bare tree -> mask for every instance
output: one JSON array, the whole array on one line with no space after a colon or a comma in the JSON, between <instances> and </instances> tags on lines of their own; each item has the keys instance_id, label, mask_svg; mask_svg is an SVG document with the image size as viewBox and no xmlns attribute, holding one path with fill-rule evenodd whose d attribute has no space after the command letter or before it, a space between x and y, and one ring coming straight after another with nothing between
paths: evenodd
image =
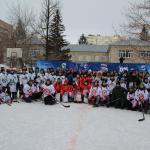
<instances>
[{"instance_id":1,"label":"bare tree","mask_svg":"<svg viewBox=\"0 0 150 150\"><path fill-rule=\"evenodd\" d=\"M147 29L146 30L150 31L150 0L143 0L143 2L139 3L131 3L129 9L128 7L128 11L127 9L125 15L127 18L128 22L123 25L122 26L123 30L125 30L127 34L129 34L131 36L140 38L141 32L143 31L143 27ZM149 40L150 40L150 36L146 39Z\"/></svg>"},{"instance_id":2,"label":"bare tree","mask_svg":"<svg viewBox=\"0 0 150 150\"><path fill-rule=\"evenodd\" d=\"M31 36L33 33L32 27L32 23L34 20L34 14L33 9L32 9L24 3L22 2L24 1L16 1L12 3L9 4L11 5L8 5L9 15L9 19L14 28L14 31L12 39L14 43L15 48L16 47L18 42L20 42L24 43L27 39L33 37Z\"/></svg>"},{"instance_id":3,"label":"bare tree","mask_svg":"<svg viewBox=\"0 0 150 150\"><path fill-rule=\"evenodd\" d=\"M11 39L11 47L17 47L22 48L23 52L23 56L22 59L19 59L19 65L23 64L22 63L27 61L28 57L29 47L29 43L31 40L34 34L33 30L32 29L32 22L34 22L34 13L32 8L29 7L31 6L26 5L25 1L15 0L17 1L9 1L8 6L7 4L8 10L8 18L13 26L13 33ZM9 59L12 61L14 61L11 58Z\"/></svg>"},{"instance_id":4,"label":"bare tree","mask_svg":"<svg viewBox=\"0 0 150 150\"><path fill-rule=\"evenodd\" d=\"M58 7L58 2L54 2L53 0L42 0L42 7L41 11L40 16L37 23L34 23L33 26L35 33L39 34L41 36L45 43L44 46L45 51L46 51L46 58L47 60L50 52L51 47L50 44L50 36L51 22L55 13L55 12Z\"/></svg>"}]
</instances>

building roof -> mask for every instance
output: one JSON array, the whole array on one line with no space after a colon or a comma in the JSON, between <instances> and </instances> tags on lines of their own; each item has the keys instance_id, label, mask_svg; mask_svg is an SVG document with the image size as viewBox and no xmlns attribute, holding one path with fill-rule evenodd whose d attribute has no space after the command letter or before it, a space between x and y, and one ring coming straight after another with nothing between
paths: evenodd
<instances>
[{"instance_id":1,"label":"building roof","mask_svg":"<svg viewBox=\"0 0 150 150\"><path fill-rule=\"evenodd\" d=\"M74 44L70 44L72 45L68 45L68 46L64 48L69 48L71 52L106 52L104 53L108 52L109 46L110 45L84 45L80 44L82 45Z\"/></svg>"},{"instance_id":2,"label":"building roof","mask_svg":"<svg viewBox=\"0 0 150 150\"><path fill-rule=\"evenodd\" d=\"M27 39L21 40L18 41L18 44L26 44L24 43L31 45L43 45L44 43L44 41L40 38L36 36L30 35L29 36L28 34Z\"/></svg>"},{"instance_id":3,"label":"building roof","mask_svg":"<svg viewBox=\"0 0 150 150\"><path fill-rule=\"evenodd\" d=\"M30 42L32 43L30 44L36 45L40 45L44 44L44 40L43 42L42 39L39 38L35 36L36 37L32 37Z\"/></svg>"},{"instance_id":4,"label":"building roof","mask_svg":"<svg viewBox=\"0 0 150 150\"><path fill-rule=\"evenodd\" d=\"M118 45L127 46L125 45L130 46L128 45L136 46L150 46L150 41L145 41L138 39L129 39L125 40L121 40L116 42L110 45Z\"/></svg>"},{"instance_id":5,"label":"building roof","mask_svg":"<svg viewBox=\"0 0 150 150\"><path fill-rule=\"evenodd\" d=\"M13 27L12 25L0 19L0 25L4 26L2 27L6 26Z\"/></svg>"}]
</instances>

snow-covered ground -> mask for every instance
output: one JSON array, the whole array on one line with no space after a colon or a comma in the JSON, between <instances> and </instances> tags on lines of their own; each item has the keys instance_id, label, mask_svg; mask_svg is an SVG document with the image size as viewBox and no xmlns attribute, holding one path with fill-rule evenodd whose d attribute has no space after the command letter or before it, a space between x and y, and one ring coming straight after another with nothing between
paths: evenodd
<instances>
[{"instance_id":1,"label":"snow-covered ground","mask_svg":"<svg viewBox=\"0 0 150 150\"><path fill-rule=\"evenodd\" d=\"M0 150L150 150L150 115L146 115L146 120L143 122L138 122L138 119L142 117L142 115L140 112L136 112L111 108L106 108L102 107L98 108L92 108L91 106L83 104L71 104L71 108L64 108L58 104L53 106L46 106L39 102L28 104L20 102L22 103L14 103L12 107L5 104L0 105Z\"/></svg>"}]
</instances>

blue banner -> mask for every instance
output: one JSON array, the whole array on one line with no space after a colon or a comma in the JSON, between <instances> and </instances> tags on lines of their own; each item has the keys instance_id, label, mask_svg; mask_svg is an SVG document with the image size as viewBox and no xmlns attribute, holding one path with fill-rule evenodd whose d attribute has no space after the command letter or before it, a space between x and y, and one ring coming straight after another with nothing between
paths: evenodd
<instances>
[{"instance_id":1,"label":"blue banner","mask_svg":"<svg viewBox=\"0 0 150 150\"><path fill-rule=\"evenodd\" d=\"M148 64L129 64L111 63L95 62L76 62L54 61L50 61L40 60L36 62L36 66L40 68L46 69L49 68L61 68L59 67L64 68L70 69L83 70L90 70L99 71L97 70L111 71L115 70L119 72L121 72L125 70L130 71L134 69L140 71L146 71L150 72L150 65Z\"/></svg>"}]
</instances>

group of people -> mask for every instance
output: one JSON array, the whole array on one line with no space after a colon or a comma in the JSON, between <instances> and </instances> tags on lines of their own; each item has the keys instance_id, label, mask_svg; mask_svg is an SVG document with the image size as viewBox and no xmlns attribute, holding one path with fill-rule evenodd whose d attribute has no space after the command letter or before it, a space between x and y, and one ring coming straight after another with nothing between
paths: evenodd
<instances>
[{"instance_id":1,"label":"group of people","mask_svg":"<svg viewBox=\"0 0 150 150\"><path fill-rule=\"evenodd\" d=\"M131 70L130 72L126 71L121 72L113 71L112 72L106 71L94 71L90 70L86 71L84 70L80 71L78 70L57 68L57 69L50 68L46 70L43 69L39 70L38 69L34 70L30 67L28 71L25 66L20 73L13 69L7 70L2 67L0 74L0 103L10 103L15 100L19 97L28 103L40 99L42 99L46 105L52 105L58 102L62 102L67 103L69 102L82 103L93 105L93 107L105 106L109 107L112 106L116 108L135 110L139 110L143 109L146 114L149 109L150 89L150 75L148 72L144 71Z\"/></svg>"}]
</instances>

